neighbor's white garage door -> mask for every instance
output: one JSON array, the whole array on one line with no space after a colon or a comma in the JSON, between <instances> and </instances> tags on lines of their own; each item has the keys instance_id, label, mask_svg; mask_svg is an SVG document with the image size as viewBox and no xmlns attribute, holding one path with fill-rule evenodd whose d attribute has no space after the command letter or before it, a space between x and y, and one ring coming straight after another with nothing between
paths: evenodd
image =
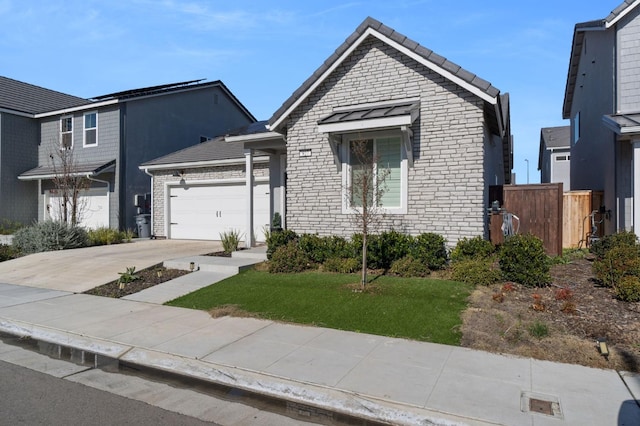
<instances>
[{"instance_id":1,"label":"neighbor's white garage door","mask_svg":"<svg viewBox=\"0 0 640 426\"><path fill-rule=\"evenodd\" d=\"M169 187L169 237L175 239L220 240L220 233L237 230L242 233L241 239L245 239L246 215L246 189L244 184L234 184L217 185L188 185ZM259 241L264 241L263 227L268 226L270 221L269 208L269 183L259 183L254 186L254 236Z\"/></svg>"},{"instance_id":2,"label":"neighbor's white garage door","mask_svg":"<svg viewBox=\"0 0 640 426\"><path fill-rule=\"evenodd\" d=\"M106 189L92 189L83 191L78 201L78 206L79 224L85 227L95 229L101 227L109 227L109 197ZM60 220L62 216L61 214L62 206L62 197L56 195L54 191L46 191L46 206L45 217L54 220Z\"/></svg>"}]
</instances>

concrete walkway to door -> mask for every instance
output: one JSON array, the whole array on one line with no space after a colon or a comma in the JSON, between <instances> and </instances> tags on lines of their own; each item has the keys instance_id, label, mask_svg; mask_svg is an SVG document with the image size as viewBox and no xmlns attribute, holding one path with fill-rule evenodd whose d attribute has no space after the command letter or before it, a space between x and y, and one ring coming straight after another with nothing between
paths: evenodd
<instances>
[{"instance_id":1,"label":"concrete walkway to door","mask_svg":"<svg viewBox=\"0 0 640 426\"><path fill-rule=\"evenodd\" d=\"M221 243L213 241L187 240L135 240L131 243L127 243L39 253L0 263L0 273L1 281L18 285L80 293L120 278L118 272L124 272L127 267L134 267L139 270L159 264L168 259L205 254L221 250Z\"/></svg>"}]
</instances>

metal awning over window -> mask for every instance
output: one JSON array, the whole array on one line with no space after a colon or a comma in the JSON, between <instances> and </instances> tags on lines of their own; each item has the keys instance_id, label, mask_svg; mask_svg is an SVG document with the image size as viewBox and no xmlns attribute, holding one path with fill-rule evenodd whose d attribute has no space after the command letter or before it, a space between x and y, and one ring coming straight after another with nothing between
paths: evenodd
<instances>
[{"instance_id":1,"label":"metal awning over window","mask_svg":"<svg viewBox=\"0 0 640 426\"><path fill-rule=\"evenodd\" d=\"M625 135L637 133L640 133L640 113L634 113L632 114L621 114L607 115L603 116L603 123L618 135Z\"/></svg>"},{"instance_id":2,"label":"metal awning over window","mask_svg":"<svg viewBox=\"0 0 640 426\"><path fill-rule=\"evenodd\" d=\"M419 101L408 101L400 103L373 104L344 108L337 108L329 115L318 121L318 131L321 133L339 133L405 126L410 126L419 115Z\"/></svg>"},{"instance_id":3,"label":"metal awning over window","mask_svg":"<svg viewBox=\"0 0 640 426\"><path fill-rule=\"evenodd\" d=\"M115 159L108 162L90 163L80 164L74 165L71 175L76 176L96 176L103 173L115 170L115 165L116 161ZM57 176L56 169L51 165L49 166L40 166L22 173L18 178L20 180L37 180L52 179Z\"/></svg>"},{"instance_id":4,"label":"metal awning over window","mask_svg":"<svg viewBox=\"0 0 640 426\"><path fill-rule=\"evenodd\" d=\"M418 99L407 100L382 103L364 104L356 106L342 107L335 108L332 113L318 121L318 132L329 134L329 140L333 152L335 165L340 169L339 153L337 147L340 141L339 134L390 129L397 129L401 131L406 154L410 167L413 167L413 149L412 145L413 133L410 127L420 114L420 103Z\"/></svg>"}]
</instances>

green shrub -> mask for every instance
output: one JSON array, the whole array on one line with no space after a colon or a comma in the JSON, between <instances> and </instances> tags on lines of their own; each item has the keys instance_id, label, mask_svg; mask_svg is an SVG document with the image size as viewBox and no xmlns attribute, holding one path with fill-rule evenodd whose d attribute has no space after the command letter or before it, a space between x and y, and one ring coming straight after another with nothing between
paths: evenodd
<instances>
[{"instance_id":1,"label":"green shrub","mask_svg":"<svg viewBox=\"0 0 640 426\"><path fill-rule=\"evenodd\" d=\"M266 243L267 243L267 258L270 260L273 254L278 248L282 246L286 246L289 242L298 240L298 235L293 231L284 229L279 231L275 230L268 235Z\"/></svg>"},{"instance_id":2,"label":"green shrub","mask_svg":"<svg viewBox=\"0 0 640 426\"><path fill-rule=\"evenodd\" d=\"M335 257L342 258L346 258L353 257L353 249L351 243L343 237L337 236L330 236L324 238L325 242L327 254L326 258Z\"/></svg>"},{"instance_id":3,"label":"green shrub","mask_svg":"<svg viewBox=\"0 0 640 426\"><path fill-rule=\"evenodd\" d=\"M40 252L85 247L89 245L89 239L86 229L76 226L71 226L61 222L48 221L40 222L28 227L21 228L14 234L13 243L14 248L26 254Z\"/></svg>"},{"instance_id":4,"label":"green shrub","mask_svg":"<svg viewBox=\"0 0 640 426\"><path fill-rule=\"evenodd\" d=\"M237 251L238 247L241 237L240 231L232 229L232 230L224 232L220 234L221 242L223 246L223 251L227 254Z\"/></svg>"},{"instance_id":5,"label":"green shrub","mask_svg":"<svg viewBox=\"0 0 640 426\"><path fill-rule=\"evenodd\" d=\"M100 228L87 230L89 240L89 244L93 246L103 245L118 244L123 242L126 237L125 233L118 230L106 227L102 227Z\"/></svg>"},{"instance_id":6,"label":"green shrub","mask_svg":"<svg viewBox=\"0 0 640 426\"><path fill-rule=\"evenodd\" d=\"M287 244L279 247L274 251L268 264L270 273L290 273L301 272L310 268L310 262L298 245L295 241L291 241Z\"/></svg>"},{"instance_id":7,"label":"green shrub","mask_svg":"<svg viewBox=\"0 0 640 426\"><path fill-rule=\"evenodd\" d=\"M354 273L360 270L361 266L361 260L354 258L345 258L331 257L327 258L323 264L323 270L328 272L347 273Z\"/></svg>"},{"instance_id":8,"label":"green shrub","mask_svg":"<svg viewBox=\"0 0 640 426\"><path fill-rule=\"evenodd\" d=\"M427 277L431 272L425 263L413 258L410 254L400 259L396 260L391 264L390 271L393 274L402 277Z\"/></svg>"},{"instance_id":9,"label":"green shrub","mask_svg":"<svg viewBox=\"0 0 640 426\"><path fill-rule=\"evenodd\" d=\"M433 233L424 233L417 236L415 239L409 254L415 259L425 263L430 270L437 270L442 269L446 266L448 259L447 249L445 245L446 241L443 236Z\"/></svg>"},{"instance_id":10,"label":"green shrub","mask_svg":"<svg viewBox=\"0 0 640 426\"><path fill-rule=\"evenodd\" d=\"M452 251L450 256L452 262L460 261L465 259L486 258L491 256L495 251L494 245L480 236L475 237L470 239L464 238L458 241L455 248Z\"/></svg>"},{"instance_id":11,"label":"green shrub","mask_svg":"<svg viewBox=\"0 0 640 426\"><path fill-rule=\"evenodd\" d=\"M452 280L459 281L473 285L479 285L488 286L501 280L501 273L498 269L494 267L494 260L491 258L467 258L465 259L458 260L452 264Z\"/></svg>"},{"instance_id":12,"label":"green shrub","mask_svg":"<svg viewBox=\"0 0 640 426\"><path fill-rule=\"evenodd\" d=\"M327 242L327 238L320 237L316 234L302 234L298 240L298 244L309 260L319 264L323 263L331 254Z\"/></svg>"},{"instance_id":13,"label":"green shrub","mask_svg":"<svg viewBox=\"0 0 640 426\"><path fill-rule=\"evenodd\" d=\"M546 337L549 335L549 330L547 324L543 322L539 321L535 321L534 323L529 326L528 330L531 336L535 337L539 339Z\"/></svg>"},{"instance_id":14,"label":"green shrub","mask_svg":"<svg viewBox=\"0 0 640 426\"><path fill-rule=\"evenodd\" d=\"M0 244L0 262L13 259L19 257L19 253L17 249L10 245L2 244Z\"/></svg>"},{"instance_id":15,"label":"green shrub","mask_svg":"<svg viewBox=\"0 0 640 426\"><path fill-rule=\"evenodd\" d=\"M618 282L615 286L615 294L618 299L622 301L629 302L640 302L640 278L637 276L623 276Z\"/></svg>"},{"instance_id":16,"label":"green shrub","mask_svg":"<svg viewBox=\"0 0 640 426\"><path fill-rule=\"evenodd\" d=\"M409 235L400 233L393 230L391 231L386 231L376 235L370 235L369 237L367 250L368 254L368 262L371 268L388 270L394 262L403 258L408 255L414 241L413 237Z\"/></svg>"},{"instance_id":17,"label":"green shrub","mask_svg":"<svg viewBox=\"0 0 640 426\"><path fill-rule=\"evenodd\" d=\"M544 286L551 283L549 259L545 253L542 241L538 238L530 234L523 235L519 234L508 237L501 247L498 253L500 266L503 276L507 280L516 282L529 287Z\"/></svg>"},{"instance_id":18,"label":"green shrub","mask_svg":"<svg viewBox=\"0 0 640 426\"><path fill-rule=\"evenodd\" d=\"M623 244L612 247L606 251L603 258L599 258L593 262L592 269L597 279L604 285L608 287L615 287L620 280L625 276L636 276L640 277L640 262L639 247Z\"/></svg>"},{"instance_id":19,"label":"green shrub","mask_svg":"<svg viewBox=\"0 0 640 426\"><path fill-rule=\"evenodd\" d=\"M629 246L634 247L638 246L638 239L634 232L623 231L615 234L608 235L593 243L590 248L591 253L595 255L597 259L603 259L608 251L616 247L623 246Z\"/></svg>"}]
</instances>

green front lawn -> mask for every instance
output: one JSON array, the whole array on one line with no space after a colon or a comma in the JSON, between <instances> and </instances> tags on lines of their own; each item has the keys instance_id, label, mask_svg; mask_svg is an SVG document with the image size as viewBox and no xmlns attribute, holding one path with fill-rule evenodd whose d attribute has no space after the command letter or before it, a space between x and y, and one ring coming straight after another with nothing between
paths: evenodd
<instances>
[{"instance_id":1,"label":"green front lawn","mask_svg":"<svg viewBox=\"0 0 640 426\"><path fill-rule=\"evenodd\" d=\"M458 346L460 339L461 312L472 287L458 282L418 278L410 279L384 276L378 277L371 283L372 289L368 292L354 292L349 284L359 283L359 275L310 272L295 274L277 274L250 270L167 303L169 305L196 309L207 310L228 305L236 305L241 309L267 319L313 325L380 335L400 337Z\"/></svg>"}]
</instances>

